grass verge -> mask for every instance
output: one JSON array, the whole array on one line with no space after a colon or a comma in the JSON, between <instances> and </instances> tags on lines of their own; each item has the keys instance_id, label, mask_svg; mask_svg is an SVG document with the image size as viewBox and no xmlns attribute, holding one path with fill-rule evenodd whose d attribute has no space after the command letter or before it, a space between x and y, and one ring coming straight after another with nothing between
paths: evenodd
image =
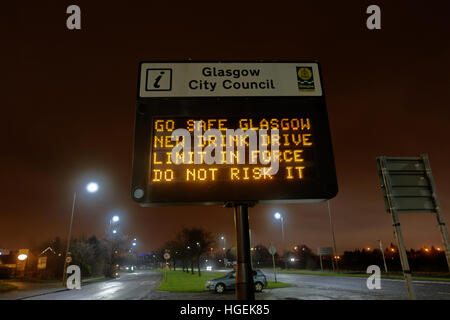
<instances>
[{"instance_id":1,"label":"grass verge","mask_svg":"<svg viewBox=\"0 0 450 320\"><path fill-rule=\"evenodd\" d=\"M200 278L197 271L193 274L184 272L180 270L175 271L171 270L168 271L167 282L162 280L157 289L161 291L180 292L205 292L205 285L206 281L224 276L227 273L202 271ZM290 287L290 284L281 282L276 282L268 281L268 286L264 289L270 289L286 287ZM163 270L157 270L161 272Z\"/></svg>"},{"instance_id":2,"label":"grass verge","mask_svg":"<svg viewBox=\"0 0 450 320\"><path fill-rule=\"evenodd\" d=\"M6 292L17 289L18 287L14 285L8 283L0 282L0 293Z\"/></svg>"},{"instance_id":3,"label":"grass verge","mask_svg":"<svg viewBox=\"0 0 450 320\"><path fill-rule=\"evenodd\" d=\"M268 281L267 287L263 289L273 289L278 288L289 287L292 285L288 283L278 282L276 282Z\"/></svg>"},{"instance_id":4,"label":"grass verge","mask_svg":"<svg viewBox=\"0 0 450 320\"><path fill-rule=\"evenodd\" d=\"M174 271L172 270L168 270L167 281L163 279L157 289L161 291L180 292L201 292L205 291L205 285L206 281L223 276L225 273L202 271L200 278L197 271L193 274L181 271L181 270ZM158 270L161 272L163 270Z\"/></svg>"}]
</instances>

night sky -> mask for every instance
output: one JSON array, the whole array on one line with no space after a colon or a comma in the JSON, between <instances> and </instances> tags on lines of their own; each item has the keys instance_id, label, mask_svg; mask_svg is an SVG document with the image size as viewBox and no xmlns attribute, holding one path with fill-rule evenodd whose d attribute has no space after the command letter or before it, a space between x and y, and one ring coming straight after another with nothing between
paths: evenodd
<instances>
[{"instance_id":1,"label":"night sky","mask_svg":"<svg viewBox=\"0 0 450 320\"><path fill-rule=\"evenodd\" d=\"M385 210L380 190L375 158L380 155L407 156L429 155L446 222L450 223L449 121L450 117L450 1L318 1L226 2L218 6L211 1L120 1L56 1L21 1L2 4L1 23L1 65L0 248L25 248L58 235L65 238L68 231L73 192L79 192L74 221L74 236L102 236L112 214L117 213L121 216L123 231L138 240L139 252L146 252L158 248L181 228L197 226L227 237L227 246L234 242L233 210L215 206L169 207L140 208L130 197L131 173L138 62L147 60L318 60L321 64L336 163L339 193L331 202L338 252L359 247L376 247L378 238L386 245L394 241L391 217ZM278 211L286 215L287 245L305 244L314 249L319 246L331 246L327 203L288 205L258 205L249 211L253 245L281 244L281 224L272 217ZM442 244L434 214L405 214L400 217L407 248ZM371 3L381 6L382 30L369 31L366 27L366 9ZM82 29L74 32L66 28L66 7L72 4L81 6ZM90 180L99 181L101 190L93 195L84 192L84 184Z\"/></svg>"}]
</instances>

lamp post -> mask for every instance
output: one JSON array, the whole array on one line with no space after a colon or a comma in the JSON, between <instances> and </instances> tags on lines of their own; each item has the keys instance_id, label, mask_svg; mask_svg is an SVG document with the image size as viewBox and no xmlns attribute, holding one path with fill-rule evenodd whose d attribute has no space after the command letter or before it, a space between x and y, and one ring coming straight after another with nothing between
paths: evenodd
<instances>
[{"instance_id":1,"label":"lamp post","mask_svg":"<svg viewBox=\"0 0 450 320\"><path fill-rule=\"evenodd\" d=\"M283 258L285 266L285 269L287 269L287 263L285 255L285 241L284 224L284 219L283 215L278 212L277 211L274 215L274 216L277 220L281 220L282 239L283 254Z\"/></svg>"},{"instance_id":2,"label":"lamp post","mask_svg":"<svg viewBox=\"0 0 450 320\"><path fill-rule=\"evenodd\" d=\"M221 236L220 240L221 239L223 243L222 251L223 253L223 261L225 267L225 262L226 254L225 249L226 251L226 240L225 236Z\"/></svg>"},{"instance_id":3,"label":"lamp post","mask_svg":"<svg viewBox=\"0 0 450 320\"><path fill-rule=\"evenodd\" d=\"M116 256L116 251L118 252L117 244L118 242L118 235L119 237L118 231L120 218L118 215L114 215L114 216L110 218L109 223L108 236L111 240L111 250L110 261L109 276L112 277L116 277L118 274L119 269L117 261L118 260ZM109 234L111 231L112 235Z\"/></svg>"},{"instance_id":4,"label":"lamp post","mask_svg":"<svg viewBox=\"0 0 450 320\"><path fill-rule=\"evenodd\" d=\"M137 250L136 252L135 248L137 245L137 240L135 237L132 242L132 245L131 250L132 256L136 257L135 258L134 260L136 269L137 269L137 264L138 260L137 255Z\"/></svg>"},{"instance_id":5,"label":"lamp post","mask_svg":"<svg viewBox=\"0 0 450 320\"><path fill-rule=\"evenodd\" d=\"M378 240L379 244L380 250L381 251L384 264L384 266L386 274L388 273L387 265L386 262L385 258L384 251L381 240Z\"/></svg>"},{"instance_id":6,"label":"lamp post","mask_svg":"<svg viewBox=\"0 0 450 320\"><path fill-rule=\"evenodd\" d=\"M332 236L333 246L333 251L334 251L332 262L335 261L337 272L339 272L339 267L338 260L334 258L335 257L337 256L336 242L335 237L334 226L332 217L331 212L330 204L330 200L327 201L328 209L330 224L330 228Z\"/></svg>"},{"instance_id":7,"label":"lamp post","mask_svg":"<svg viewBox=\"0 0 450 320\"><path fill-rule=\"evenodd\" d=\"M73 218L75 209L75 205L77 196L77 192L75 190L73 197L72 209L71 214L70 224L68 236L67 241L66 251L64 260L63 275L62 285L64 286L65 284L66 277L67 259L69 251L72 231ZM93 182L91 182L86 186L86 190L90 193L93 193L97 192L99 187L97 183Z\"/></svg>"},{"instance_id":8,"label":"lamp post","mask_svg":"<svg viewBox=\"0 0 450 320\"><path fill-rule=\"evenodd\" d=\"M223 250L225 250L226 246L226 240L225 236L221 236L221 240L223 241Z\"/></svg>"}]
</instances>

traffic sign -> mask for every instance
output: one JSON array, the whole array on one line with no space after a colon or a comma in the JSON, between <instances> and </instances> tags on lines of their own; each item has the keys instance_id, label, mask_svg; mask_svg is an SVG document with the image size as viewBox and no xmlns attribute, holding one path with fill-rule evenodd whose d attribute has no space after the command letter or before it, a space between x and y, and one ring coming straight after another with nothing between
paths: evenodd
<instances>
[{"instance_id":1,"label":"traffic sign","mask_svg":"<svg viewBox=\"0 0 450 320\"><path fill-rule=\"evenodd\" d=\"M46 269L47 263L47 256L43 256L38 258L37 267L38 270Z\"/></svg>"},{"instance_id":2,"label":"traffic sign","mask_svg":"<svg viewBox=\"0 0 450 320\"><path fill-rule=\"evenodd\" d=\"M419 157L389 157L383 156L377 157L377 165L386 211L390 213L393 221L394 235L396 236L399 249L402 268L406 282L410 299L415 299L415 293L412 284L412 278L400 224L398 213L429 212L436 213L436 216L445 250L445 254L449 270L450 272L450 246L448 238L448 233L442 212L437 192L428 157L428 155L424 154Z\"/></svg>"},{"instance_id":3,"label":"traffic sign","mask_svg":"<svg viewBox=\"0 0 450 320\"><path fill-rule=\"evenodd\" d=\"M332 257L333 253L333 249L330 247L320 247L317 249L318 255L331 255Z\"/></svg>"},{"instance_id":4,"label":"traffic sign","mask_svg":"<svg viewBox=\"0 0 450 320\"><path fill-rule=\"evenodd\" d=\"M164 259L166 260L170 259L170 254L169 253L165 253L164 255Z\"/></svg>"},{"instance_id":5,"label":"traffic sign","mask_svg":"<svg viewBox=\"0 0 450 320\"><path fill-rule=\"evenodd\" d=\"M271 245L268 250L271 255L275 255L276 253L276 248L272 245Z\"/></svg>"},{"instance_id":6,"label":"traffic sign","mask_svg":"<svg viewBox=\"0 0 450 320\"><path fill-rule=\"evenodd\" d=\"M386 210L389 214L394 209L400 213L431 212L436 212L436 206L432 186L430 179L429 172L431 172L431 168L427 169L424 159L420 157L378 157L377 162L378 172L380 179ZM389 184L389 199L388 201L387 184ZM384 181L383 170L385 173L386 181Z\"/></svg>"},{"instance_id":7,"label":"traffic sign","mask_svg":"<svg viewBox=\"0 0 450 320\"><path fill-rule=\"evenodd\" d=\"M319 63L313 62L142 62L139 69L133 164L132 198L143 206L174 205L222 204L229 201L249 201L265 203L319 201L332 198L337 194L337 181L324 93Z\"/></svg>"}]
</instances>

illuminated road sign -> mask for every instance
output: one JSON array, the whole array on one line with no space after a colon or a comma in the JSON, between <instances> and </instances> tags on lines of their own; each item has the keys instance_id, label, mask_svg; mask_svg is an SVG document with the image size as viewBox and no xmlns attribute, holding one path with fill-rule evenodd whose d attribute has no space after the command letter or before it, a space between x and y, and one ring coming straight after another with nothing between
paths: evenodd
<instances>
[{"instance_id":1,"label":"illuminated road sign","mask_svg":"<svg viewBox=\"0 0 450 320\"><path fill-rule=\"evenodd\" d=\"M143 206L179 204L222 204L229 201L281 202L318 201L334 197L337 192L337 183L326 108L318 62L292 62L278 63L196 62L160 63L142 62L140 68L136 116L133 167L132 197ZM180 129L189 136L173 138ZM173 149L178 145L187 147L180 152ZM256 144L252 144L251 133L256 137ZM207 158L208 152L214 159L213 164ZM216 136L208 136L208 132L215 130ZM237 136L239 128L244 135ZM210 151L218 145L222 148Z\"/></svg>"}]
</instances>

